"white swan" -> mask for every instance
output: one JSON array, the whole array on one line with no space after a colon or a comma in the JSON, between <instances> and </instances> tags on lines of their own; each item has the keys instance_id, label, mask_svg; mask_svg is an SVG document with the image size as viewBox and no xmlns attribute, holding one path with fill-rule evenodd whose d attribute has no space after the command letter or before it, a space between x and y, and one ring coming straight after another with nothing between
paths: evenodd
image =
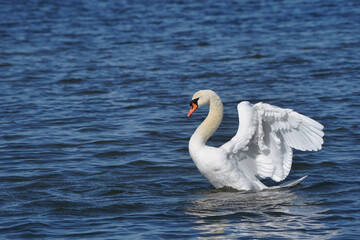
<instances>
[{"instance_id":1,"label":"white swan","mask_svg":"<svg viewBox=\"0 0 360 240\"><path fill-rule=\"evenodd\" d=\"M198 108L208 104L209 106L209 114L199 127L196 129L189 142L189 151L192 159L199 170L215 188L230 187L240 190L260 190L268 188L258 178L265 178L269 177L278 182L284 180L288 175L290 171L292 162L292 148L298 149L303 151L307 150L314 151L321 149L323 142L323 126L319 123L290 109L282 109L278 107L263 103L258 103L253 105L246 101L238 103L239 126L236 135L228 142L218 148L205 145L206 142L216 130L222 121L223 113L223 105L218 95L213 90L200 90L194 94L190 104L191 108L187 115L188 117ZM294 185L301 181L304 177L287 185L279 185L286 187Z\"/></svg>"}]
</instances>

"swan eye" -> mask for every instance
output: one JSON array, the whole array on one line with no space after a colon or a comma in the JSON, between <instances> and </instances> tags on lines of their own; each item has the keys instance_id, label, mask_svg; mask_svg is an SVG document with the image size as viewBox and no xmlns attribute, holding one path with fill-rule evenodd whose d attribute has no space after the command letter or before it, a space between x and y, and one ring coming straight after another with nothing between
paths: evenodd
<instances>
[{"instance_id":1,"label":"swan eye","mask_svg":"<svg viewBox=\"0 0 360 240\"><path fill-rule=\"evenodd\" d=\"M193 99L190 103L190 106L193 107L193 103L194 104L198 106L198 102L199 98L195 98L197 99Z\"/></svg>"},{"instance_id":2,"label":"swan eye","mask_svg":"<svg viewBox=\"0 0 360 240\"><path fill-rule=\"evenodd\" d=\"M198 107L198 102L199 98L195 98L197 99L193 99L190 103L190 109L187 115L187 117L191 117L189 116L191 115L195 112Z\"/></svg>"}]
</instances>

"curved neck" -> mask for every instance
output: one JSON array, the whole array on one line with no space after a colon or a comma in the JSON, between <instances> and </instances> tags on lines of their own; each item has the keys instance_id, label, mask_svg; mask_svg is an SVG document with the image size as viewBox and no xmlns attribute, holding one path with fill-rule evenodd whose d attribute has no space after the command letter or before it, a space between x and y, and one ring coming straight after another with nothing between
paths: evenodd
<instances>
[{"instance_id":1,"label":"curved neck","mask_svg":"<svg viewBox=\"0 0 360 240\"><path fill-rule=\"evenodd\" d=\"M211 96L209 103L209 112L206 118L202 123L196 130L192 136L190 140L190 144L201 145L205 145L206 142L216 130L219 126L222 120L223 116L223 107L222 103L220 99L216 94L215 96Z\"/></svg>"}]
</instances>

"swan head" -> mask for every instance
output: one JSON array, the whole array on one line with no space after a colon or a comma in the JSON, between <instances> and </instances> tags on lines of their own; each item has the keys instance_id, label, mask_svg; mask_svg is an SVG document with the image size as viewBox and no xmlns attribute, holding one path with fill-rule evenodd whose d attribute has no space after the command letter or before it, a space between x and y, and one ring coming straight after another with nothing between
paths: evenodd
<instances>
[{"instance_id":1,"label":"swan head","mask_svg":"<svg viewBox=\"0 0 360 240\"><path fill-rule=\"evenodd\" d=\"M190 109L187 115L187 117L189 117L199 108L210 103L210 98L212 95L216 95L217 97L216 93L211 90L200 90L194 94L191 101L190 102Z\"/></svg>"}]
</instances>

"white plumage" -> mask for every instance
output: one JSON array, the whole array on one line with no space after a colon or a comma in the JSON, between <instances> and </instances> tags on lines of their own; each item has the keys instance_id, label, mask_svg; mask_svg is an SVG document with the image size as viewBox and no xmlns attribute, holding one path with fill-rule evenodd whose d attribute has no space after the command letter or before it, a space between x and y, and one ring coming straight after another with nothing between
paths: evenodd
<instances>
[{"instance_id":1,"label":"white plumage","mask_svg":"<svg viewBox=\"0 0 360 240\"><path fill-rule=\"evenodd\" d=\"M197 108L208 104L210 109L207 117L192 136L189 142L189 151L191 156L199 170L209 181L214 187L218 188L226 186L241 190L259 190L267 188L258 178L270 178L278 182L284 180L288 175L290 171L292 163L292 148L298 149L304 151L313 151L320 150L323 143L323 126L314 120L298 113L290 109L284 109L264 103L258 103L253 105L246 101L239 103L237 107L239 118L239 126L236 135L228 142L218 148L207 146L205 144L208 139L216 130L222 121L223 113L223 107L220 98L212 90L201 90L194 94L191 104L191 108L188 114L189 117ZM292 186L300 181L297 181L285 186Z\"/></svg>"}]
</instances>

